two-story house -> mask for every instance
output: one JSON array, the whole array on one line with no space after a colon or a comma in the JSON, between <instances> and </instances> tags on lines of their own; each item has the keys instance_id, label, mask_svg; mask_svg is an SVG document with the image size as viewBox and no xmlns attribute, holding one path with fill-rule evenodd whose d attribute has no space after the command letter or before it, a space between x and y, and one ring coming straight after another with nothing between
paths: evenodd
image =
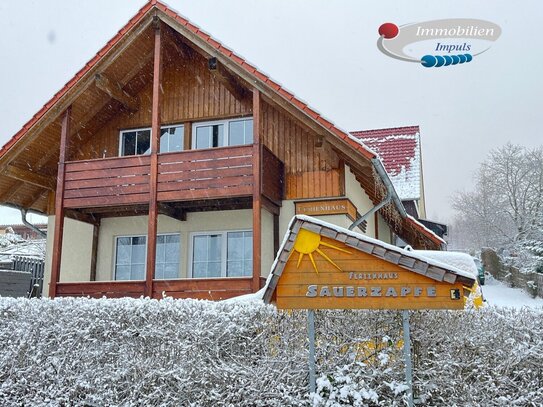
<instances>
[{"instance_id":1,"label":"two-story house","mask_svg":"<svg viewBox=\"0 0 543 407\"><path fill-rule=\"evenodd\" d=\"M362 215L367 215L359 227L368 235L389 242L397 235L417 249L439 249L443 241L407 215L376 154L347 132L343 131L262 72L163 3L154 0L149 2L0 150L0 203L48 215L47 265L45 286L50 296L164 296L220 299L257 291L270 269L281 238L295 213L306 213L347 228Z\"/></svg>"}]
</instances>

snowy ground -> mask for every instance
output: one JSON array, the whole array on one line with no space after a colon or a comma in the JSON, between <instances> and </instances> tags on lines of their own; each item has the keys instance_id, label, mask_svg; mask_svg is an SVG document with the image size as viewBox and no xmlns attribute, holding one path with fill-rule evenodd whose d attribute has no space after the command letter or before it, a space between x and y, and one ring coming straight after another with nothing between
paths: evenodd
<instances>
[{"instance_id":1,"label":"snowy ground","mask_svg":"<svg viewBox=\"0 0 543 407\"><path fill-rule=\"evenodd\" d=\"M488 275L487 274L486 283L482 288L484 297L488 305L495 305L501 307L511 307L519 309L523 307L538 308L543 309L543 298L533 298L522 289L512 288Z\"/></svg>"}]
</instances>

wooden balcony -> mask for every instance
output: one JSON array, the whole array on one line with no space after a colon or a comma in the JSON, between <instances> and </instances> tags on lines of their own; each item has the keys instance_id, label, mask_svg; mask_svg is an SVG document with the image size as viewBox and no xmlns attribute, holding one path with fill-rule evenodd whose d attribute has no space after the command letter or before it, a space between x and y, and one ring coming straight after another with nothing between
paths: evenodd
<instances>
[{"instance_id":1,"label":"wooden balcony","mask_svg":"<svg viewBox=\"0 0 543 407\"><path fill-rule=\"evenodd\" d=\"M159 202L172 202L243 197L251 196L253 192L254 177L253 170L253 145L240 146L186 151L162 154L158 155L158 173L157 196ZM150 156L123 157L69 162L65 164L65 181L64 208L90 208L114 206L149 204ZM264 147L262 154L265 165L262 176L262 193L272 201L280 204L283 193L283 163Z\"/></svg>"},{"instance_id":2,"label":"wooden balcony","mask_svg":"<svg viewBox=\"0 0 543 407\"><path fill-rule=\"evenodd\" d=\"M159 280L153 280L153 298L161 299L165 296L176 298L191 298L213 300L221 300L247 294L252 292L252 277L242 278L219 278L197 279ZM107 281L103 282L66 282L57 284L57 297L84 297L99 298L103 297L112 298L129 297L138 298L144 295L145 281Z\"/></svg>"}]
</instances>

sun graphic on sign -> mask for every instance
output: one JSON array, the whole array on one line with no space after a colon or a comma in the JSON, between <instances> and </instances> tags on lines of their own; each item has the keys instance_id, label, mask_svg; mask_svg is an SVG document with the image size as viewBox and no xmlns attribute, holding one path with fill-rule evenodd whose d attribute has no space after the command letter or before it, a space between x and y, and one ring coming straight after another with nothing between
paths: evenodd
<instances>
[{"instance_id":1,"label":"sun graphic on sign","mask_svg":"<svg viewBox=\"0 0 543 407\"><path fill-rule=\"evenodd\" d=\"M342 271L340 267L323 252L319 247L325 246L339 251L344 253L351 254L349 251L322 241L321 235L302 228L298 233L294 246L294 250L299 253L297 263L297 267L298 269L304 257L307 255L311 262L316 273L319 273L315 260L314 255L315 252L322 256L327 261L339 270Z\"/></svg>"}]
</instances>

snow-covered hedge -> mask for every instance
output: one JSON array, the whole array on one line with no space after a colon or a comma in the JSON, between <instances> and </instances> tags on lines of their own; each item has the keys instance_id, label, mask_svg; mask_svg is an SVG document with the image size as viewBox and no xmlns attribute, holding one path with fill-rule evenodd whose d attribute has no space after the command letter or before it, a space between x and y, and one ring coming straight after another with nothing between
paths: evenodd
<instances>
[{"instance_id":1,"label":"snow-covered hedge","mask_svg":"<svg viewBox=\"0 0 543 407\"><path fill-rule=\"evenodd\" d=\"M401 354L401 320L398 313L382 311L319 311L316 318L317 344L318 395L310 402L307 396L306 312L277 312L274 307L255 303L215 303L191 300L99 300L83 299L27 300L0 299L0 405L123 405L223 406L354 405L404 406L403 364ZM415 393L424 405L536 406L543 404L543 312L531 310L517 311L489 308L476 311L455 312L439 311L413 313L411 318L415 373Z\"/></svg>"}]
</instances>

